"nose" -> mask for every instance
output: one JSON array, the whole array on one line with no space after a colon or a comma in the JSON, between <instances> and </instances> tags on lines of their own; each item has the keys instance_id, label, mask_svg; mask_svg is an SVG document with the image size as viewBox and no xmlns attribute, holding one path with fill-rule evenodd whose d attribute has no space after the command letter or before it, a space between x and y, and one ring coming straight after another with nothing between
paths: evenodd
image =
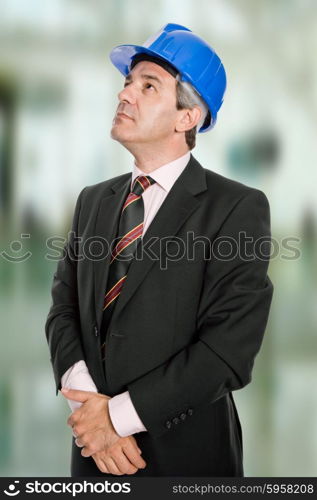
<instances>
[{"instance_id":1,"label":"nose","mask_svg":"<svg viewBox=\"0 0 317 500\"><path fill-rule=\"evenodd\" d=\"M118 94L118 98L120 102L127 102L133 104L135 103L136 99L136 93L132 82L131 82L121 90Z\"/></svg>"}]
</instances>

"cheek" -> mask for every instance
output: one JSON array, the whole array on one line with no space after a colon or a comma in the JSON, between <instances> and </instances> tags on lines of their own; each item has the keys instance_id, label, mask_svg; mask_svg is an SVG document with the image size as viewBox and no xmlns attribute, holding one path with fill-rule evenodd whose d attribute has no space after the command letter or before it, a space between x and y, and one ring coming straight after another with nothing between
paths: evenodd
<instances>
[{"instance_id":1,"label":"cheek","mask_svg":"<svg viewBox=\"0 0 317 500\"><path fill-rule=\"evenodd\" d=\"M143 123L147 126L149 130L153 130L162 131L166 132L174 129L173 124L175 121L175 112L169 108L170 109L157 109L153 108L148 111L146 118Z\"/></svg>"}]
</instances>

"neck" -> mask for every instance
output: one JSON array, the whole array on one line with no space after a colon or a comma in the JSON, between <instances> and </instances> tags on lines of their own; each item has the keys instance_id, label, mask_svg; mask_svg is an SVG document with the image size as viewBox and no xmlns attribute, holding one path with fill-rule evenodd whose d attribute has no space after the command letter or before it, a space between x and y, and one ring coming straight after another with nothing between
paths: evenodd
<instances>
[{"instance_id":1,"label":"neck","mask_svg":"<svg viewBox=\"0 0 317 500\"><path fill-rule=\"evenodd\" d=\"M134 157L136 166L144 172L148 173L152 172L161 166L171 162L184 155L189 151L188 146L184 145L180 147L173 150L164 150L164 148L160 148L159 150L152 148L146 149L143 144L139 149L137 148L129 149L131 153Z\"/></svg>"}]
</instances>

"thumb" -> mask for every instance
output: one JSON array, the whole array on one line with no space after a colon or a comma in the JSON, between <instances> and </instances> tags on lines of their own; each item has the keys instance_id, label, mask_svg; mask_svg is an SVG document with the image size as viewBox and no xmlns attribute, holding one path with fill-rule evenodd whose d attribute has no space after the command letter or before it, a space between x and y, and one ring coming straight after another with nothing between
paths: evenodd
<instances>
[{"instance_id":1,"label":"thumb","mask_svg":"<svg viewBox=\"0 0 317 500\"><path fill-rule=\"evenodd\" d=\"M62 388L60 392L62 393L65 398L84 403L84 402L88 400L91 396L97 394L94 392L77 390L73 389L70 389Z\"/></svg>"}]
</instances>

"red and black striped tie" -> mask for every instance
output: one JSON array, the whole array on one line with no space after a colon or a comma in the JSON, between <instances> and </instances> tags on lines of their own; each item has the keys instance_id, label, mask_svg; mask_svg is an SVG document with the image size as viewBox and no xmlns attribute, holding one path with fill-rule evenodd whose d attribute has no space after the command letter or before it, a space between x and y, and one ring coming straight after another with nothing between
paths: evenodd
<instances>
[{"instance_id":1,"label":"red and black striped tie","mask_svg":"<svg viewBox=\"0 0 317 500\"><path fill-rule=\"evenodd\" d=\"M139 176L134 180L132 188L122 208L119 224L118 233L110 258L110 266L106 292L104 298L101 342L102 356L103 360L105 355L104 351L106 331L115 306L127 276L128 269L139 242L142 236L144 220L144 205L142 195L145 190L156 181L149 176Z\"/></svg>"}]
</instances>

